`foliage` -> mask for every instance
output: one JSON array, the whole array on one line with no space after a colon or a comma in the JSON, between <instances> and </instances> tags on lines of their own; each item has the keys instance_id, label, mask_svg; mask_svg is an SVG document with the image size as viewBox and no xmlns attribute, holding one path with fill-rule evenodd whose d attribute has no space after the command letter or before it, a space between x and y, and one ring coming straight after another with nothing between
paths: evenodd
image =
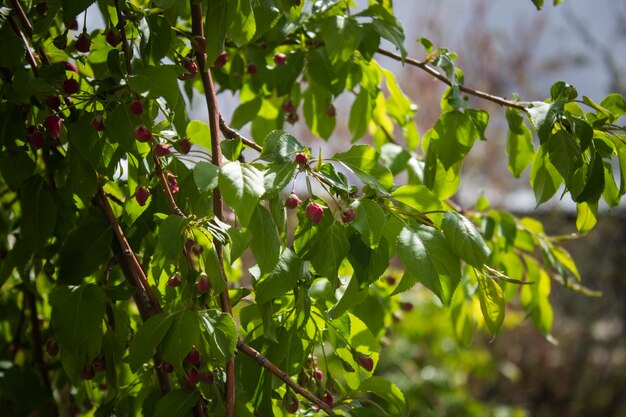
<instances>
[{"instance_id":1,"label":"foliage","mask_svg":"<svg viewBox=\"0 0 626 417\"><path fill-rule=\"evenodd\" d=\"M467 88L453 53L421 38L427 56L423 62L408 57L402 28L389 1L370 1L364 10L337 0L189 1L161 0L152 2L101 0L88 13L101 12L107 28L77 31L74 19L94 1L10 2L0 10L2 84L0 121L2 225L1 233L2 336L1 409L11 414L74 415L95 406L94 415L282 415L299 410L305 415L325 413L354 416L407 414L404 394L392 380L375 375L387 329L398 309L408 309L420 300L399 302L396 296L421 283L449 313L453 333L462 345L468 345L477 326L498 335L508 302L515 301L545 336L550 336L553 314L549 296L553 280L584 293L575 263L556 238L547 236L540 222L490 208L483 197L471 208L460 208L451 200L460 186L460 166L476 141L484 140L490 114L469 104L466 93L507 106L509 168L516 178L530 166L530 182L539 205L561 191L577 203L579 233L595 226L599 199L616 206L626 191L626 143L620 118L626 111L625 98L613 93L597 104L561 80L553 85L547 101L508 100ZM432 74L449 85L441 100L441 118L420 138L413 117L417 109L402 91L393 73L375 61L380 53ZM332 156L307 147L284 124L305 124L313 135L335 142L342 115L353 140ZM229 124L220 119L213 85L238 95L240 102ZM209 123L189 119L185 104L200 92L207 101ZM340 95L354 95L349 115L332 104ZM399 55L380 48L384 40L397 48ZM249 124L251 139L236 131Z\"/></svg>"}]
</instances>

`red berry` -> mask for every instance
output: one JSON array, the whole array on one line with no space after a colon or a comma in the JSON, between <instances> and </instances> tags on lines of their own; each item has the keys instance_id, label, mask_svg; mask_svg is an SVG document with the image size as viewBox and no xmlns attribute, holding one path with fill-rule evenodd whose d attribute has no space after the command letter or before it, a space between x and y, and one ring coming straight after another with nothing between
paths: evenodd
<instances>
[{"instance_id":1,"label":"red berry","mask_svg":"<svg viewBox=\"0 0 626 417\"><path fill-rule=\"evenodd\" d=\"M170 287L177 287L181 285L182 284L182 280L179 275L180 274L176 273L169 278L167 284Z\"/></svg>"},{"instance_id":2,"label":"red berry","mask_svg":"<svg viewBox=\"0 0 626 417\"><path fill-rule=\"evenodd\" d=\"M343 212L341 216L342 219L344 223L349 223L355 219L356 215L357 215L355 210L351 208L349 208L349 209Z\"/></svg>"},{"instance_id":3,"label":"red berry","mask_svg":"<svg viewBox=\"0 0 626 417\"><path fill-rule=\"evenodd\" d=\"M207 385L210 385L214 383L214 376L212 372L208 370L207 371L200 373L200 381Z\"/></svg>"},{"instance_id":4,"label":"red berry","mask_svg":"<svg viewBox=\"0 0 626 417\"><path fill-rule=\"evenodd\" d=\"M195 37L191 39L191 45L194 51L199 54L203 54L205 52L206 46L206 39L203 37L199 36L195 36Z\"/></svg>"},{"instance_id":5,"label":"red berry","mask_svg":"<svg viewBox=\"0 0 626 417\"><path fill-rule=\"evenodd\" d=\"M324 375L322 370L318 368L317 367L314 371L314 374L313 374L316 380L320 381L322 380Z\"/></svg>"},{"instance_id":6,"label":"red berry","mask_svg":"<svg viewBox=\"0 0 626 417\"><path fill-rule=\"evenodd\" d=\"M287 60L287 56L285 54L281 53L278 53L274 55L273 59L275 64L279 66L285 65Z\"/></svg>"},{"instance_id":7,"label":"red berry","mask_svg":"<svg viewBox=\"0 0 626 417\"><path fill-rule=\"evenodd\" d=\"M134 135L136 139L140 142L148 142L152 137L152 133L145 126L141 125L135 129Z\"/></svg>"},{"instance_id":8,"label":"red berry","mask_svg":"<svg viewBox=\"0 0 626 417\"><path fill-rule=\"evenodd\" d=\"M258 71L258 67L254 64L250 63L252 64L248 64L247 68L247 72L252 75L256 74Z\"/></svg>"},{"instance_id":9,"label":"red berry","mask_svg":"<svg viewBox=\"0 0 626 417\"><path fill-rule=\"evenodd\" d=\"M95 376L95 372L91 365L87 365L80 370L80 378L83 380L89 380L93 378Z\"/></svg>"},{"instance_id":10,"label":"red berry","mask_svg":"<svg viewBox=\"0 0 626 417\"><path fill-rule=\"evenodd\" d=\"M214 67L219 68L217 69L224 67L225 64L227 63L228 59L227 53L224 51L220 53L214 62Z\"/></svg>"},{"instance_id":11,"label":"red berry","mask_svg":"<svg viewBox=\"0 0 626 417\"><path fill-rule=\"evenodd\" d=\"M145 206L146 202L150 195L150 191L145 187L138 187L135 193L135 198L137 202L141 207Z\"/></svg>"},{"instance_id":12,"label":"red berry","mask_svg":"<svg viewBox=\"0 0 626 417\"><path fill-rule=\"evenodd\" d=\"M47 2L45 1L41 1L35 5L35 9L38 15L42 16L47 12L48 8Z\"/></svg>"},{"instance_id":13,"label":"red berry","mask_svg":"<svg viewBox=\"0 0 626 417\"><path fill-rule=\"evenodd\" d=\"M77 80L73 78L68 78L70 79L66 79L63 83L63 88L64 92L68 95L72 95L78 92L80 88L80 84Z\"/></svg>"},{"instance_id":14,"label":"red berry","mask_svg":"<svg viewBox=\"0 0 626 417\"><path fill-rule=\"evenodd\" d=\"M61 119L57 115L53 114L47 117L44 121L44 126L48 135L54 138L59 138L60 134L61 126Z\"/></svg>"},{"instance_id":15,"label":"red berry","mask_svg":"<svg viewBox=\"0 0 626 417\"><path fill-rule=\"evenodd\" d=\"M302 152L298 152L295 156L295 162L300 165L305 165L308 161L308 157L306 153Z\"/></svg>"},{"instance_id":16,"label":"red berry","mask_svg":"<svg viewBox=\"0 0 626 417\"><path fill-rule=\"evenodd\" d=\"M357 361L361 367L363 367L366 371L370 372L372 371L374 366L374 362L372 358L368 355L358 352L356 356Z\"/></svg>"},{"instance_id":17,"label":"red berry","mask_svg":"<svg viewBox=\"0 0 626 417\"><path fill-rule=\"evenodd\" d=\"M314 203L311 203L307 206L306 211L306 217L312 222L316 224L320 222L323 216L324 208L318 204Z\"/></svg>"},{"instance_id":18,"label":"red berry","mask_svg":"<svg viewBox=\"0 0 626 417\"><path fill-rule=\"evenodd\" d=\"M48 339L45 344L45 349L47 353L50 357L54 357L58 355L59 351L59 346L57 342L53 339Z\"/></svg>"},{"instance_id":19,"label":"red berry","mask_svg":"<svg viewBox=\"0 0 626 417\"><path fill-rule=\"evenodd\" d=\"M106 368L106 364L104 358L101 356L97 356L92 362L91 366L94 371L96 372L100 372L105 370Z\"/></svg>"},{"instance_id":20,"label":"red berry","mask_svg":"<svg viewBox=\"0 0 626 417\"><path fill-rule=\"evenodd\" d=\"M331 104L326 110L326 114L327 116L332 118L336 117L336 108Z\"/></svg>"},{"instance_id":21,"label":"red berry","mask_svg":"<svg viewBox=\"0 0 626 417\"><path fill-rule=\"evenodd\" d=\"M157 144L154 148L154 154L158 157L162 157L168 155L170 152L170 150L168 146L163 144Z\"/></svg>"},{"instance_id":22,"label":"red berry","mask_svg":"<svg viewBox=\"0 0 626 417\"><path fill-rule=\"evenodd\" d=\"M191 143L189 139L187 138L182 138L178 143L180 150L181 154L183 154L185 155L189 153L191 149Z\"/></svg>"},{"instance_id":23,"label":"red berry","mask_svg":"<svg viewBox=\"0 0 626 417\"><path fill-rule=\"evenodd\" d=\"M109 28L106 33L105 38L106 38L106 42L113 47L117 47L122 41L122 36L120 31L116 28Z\"/></svg>"},{"instance_id":24,"label":"red berry","mask_svg":"<svg viewBox=\"0 0 626 417\"><path fill-rule=\"evenodd\" d=\"M295 113L296 109L292 101L290 100L286 100L282 105L282 110L286 113L290 114Z\"/></svg>"},{"instance_id":25,"label":"red berry","mask_svg":"<svg viewBox=\"0 0 626 417\"><path fill-rule=\"evenodd\" d=\"M200 374L196 368L193 368L188 371L187 376L187 380L190 385L193 386L197 385L197 384L200 380Z\"/></svg>"},{"instance_id":26,"label":"red berry","mask_svg":"<svg viewBox=\"0 0 626 417\"><path fill-rule=\"evenodd\" d=\"M54 110L58 110L60 107L61 102L59 97L55 95L53 95L46 98L46 104L50 109Z\"/></svg>"},{"instance_id":27,"label":"red berry","mask_svg":"<svg viewBox=\"0 0 626 417\"><path fill-rule=\"evenodd\" d=\"M84 53L88 53L90 51L91 41L90 36L86 33L84 32L80 34L75 44L75 49L80 52Z\"/></svg>"},{"instance_id":28,"label":"red berry","mask_svg":"<svg viewBox=\"0 0 626 417\"><path fill-rule=\"evenodd\" d=\"M387 276L385 279L388 285L392 286L396 284L396 278L392 276Z\"/></svg>"},{"instance_id":29,"label":"red berry","mask_svg":"<svg viewBox=\"0 0 626 417\"><path fill-rule=\"evenodd\" d=\"M185 363L192 365L197 365L199 364L201 360L201 356L200 351L196 348L194 347L186 356L184 360Z\"/></svg>"},{"instance_id":30,"label":"red berry","mask_svg":"<svg viewBox=\"0 0 626 417\"><path fill-rule=\"evenodd\" d=\"M162 362L161 367L161 369L163 372L168 374L173 372L174 370L174 368L172 364L168 362Z\"/></svg>"},{"instance_id":31,"label":"red berry","mask_svg":"<svg viewBox=\"0 0 626 417\"><path fill-rule=\"evenodd\" d=\"M294 208L298 207L301 202L301 201L295 193L291 193L288 197L285 203L285 206L290 209L294 209Z\"/></svg>"},{"instance_id":32,"label":"red berry","mask_svg":"<svg viewBox=\"0 0 626 417\"><path fill-rule=\"evenodd\" d=\"M28 135L28 140L31 146L36 150L40 149L43 147L44 139L43 134L40 130L35 130L29 137Z\"/></svg>"},{"instance_id":33,"label":"red berry","mask_svg":"<svg viewBox=\"0 0 626 417\"><path fill-rule=\"evenodd\" d=\"M402 310L406 312L409 312L413 310L413 304L409 302L400 302L399 305Z\"/></svg>"},{"instance_id":34,"label":"red berry","mask_svg":"<svg viewBox=\"0 0 626 417\"><path fill-rule=\"evenodd\" d=\"M130 105L130 112L134 115L141 115L143 112L143 106L141 102L139 100L135 99Z\"/></svg>"},{"instance_id":35,"label":"red berry","mask_svg":"<svg viewBox=\"0 0 626 417\"><path fill-rule=\"evenodd\" d=\"M203 294L207 292L208 292L210 284L205 276L203 276L197 281L196 286L196 288L198 292Z\"/></svg>"},{"instance_id":36,"label":"red berry","mask_svg":"<svg viewBox=\"0 0 626 417\"><path fill-rule=\"evenodd\" d=\"M332 406L334 401L333 397L330 393L326 393L326 394L322 399L324 402L330 406Z\"/></svg>"},{"instance_id":37,"label":"red berry","mask_svg":"<svg viewBox=\"0 0 626 417\"><path fill-rule=\"evenodd\" d=\"M76 19L75 19L67 25L67 29L75 31L78 30L78 23Z\"/></svg>"},{"instance_id":38,"label":"red berry","mask_svg":"<svg viewBox=\"0 0 626 417\"><path fill-rule=\"evenodd\" d=\"M299 408L299 404L298 400L294 394L290 391L287 391L283 398L283 406L288 413L295 414Z\"/></svg>"},{"instance_id":39,"label":"red berry","mask_svg":"<svg viewBox=\"0 0 626 417\"><path fill-rule=\"evenodd\" d=\"M182 65L190 75L192 77L196 76L198 72L198 67L195 61L191 59L186 58L181 61Z\"/></svg>"},{"instance_id":40,"label":"red berry","mask_svg":"<svg viewBox=\"0 0 626 417\"><path fill-rule=\"evenodd\" d=\"M77 73L78 73L78 69L76 65L70 62L66 62L65 65L65 70L71 71Z\"/></svg>"},{"instance_id":41,"label":"red berry","mask_svg":"<svg viewBox=\"0 0 626 417\"><path fill-rule=\"evenodd\" d=\"M93 128L97 131L103 131L105 128L104 120L102 116L103 115L97 114L92 118L91 123Z\"/></svg>"},{"instance_id":42,"label":"red berry","mask_svg":"<svg viewBox=\"0 0 626 417\"><path fill-rule=\"evenodd\" d=\"M179 192L179 188L176 176L172 174L168 169L167 172L166 170L168 184L173 195Z\"/></svg>"}]
</instances>

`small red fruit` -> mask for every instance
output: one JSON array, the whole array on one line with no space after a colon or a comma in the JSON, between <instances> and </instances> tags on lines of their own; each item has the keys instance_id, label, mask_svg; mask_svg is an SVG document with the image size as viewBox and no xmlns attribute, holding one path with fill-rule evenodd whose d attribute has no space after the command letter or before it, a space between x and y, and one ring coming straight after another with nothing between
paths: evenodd
<instances>
[{"instance_id":1,"label":"small red fruit","mask_svg":"<svg viewBox=\"0 0 626 417\"><path fill-rule=\"evenodd\" d=\"M154 154L158 157L162 157L167 155L170 154L170 150L168 146L163 144L157 144L154 148Z\"/></svg>"},{"instance_id":2,"label":"small red fruit","mask_svg":"<svg viewBox=\"0 0 626 417\"><path fill-rule=\"evenodd\" d=\"M313 374L315 379L319 381L321 381L322 380L324 375L322 370L318 368L316 368Z\"/></svg>"},{"instance_id":3,"label":"small red fruit","mask_svg":"<svg viewBox=\"0 0 626 417\"><path fill-rule=\"evenodd\" d=\"M42 148L43 147L44 139L43 134L40 130L35 130L29 137L28 135L28 140L33 149L37 150Z\"/></svg>"},{"instance_id":4,"label":"small red fruit","mask_svg":"<svg viewBox=\"0 0 626 417\"><path fill-rule=\"evenodd\" d=\"M187 138L182 138L178 143L179 148L181 153L185 155L189 153L191 149L191 143L189 139Z\"/></svg>"},{"instance_id":5,"label":"small red fruit","mask_svg":"<svg viewBox=\"0 0 626 417\"><path fill-rule=\"evenodd\" d=\"M320 222L323 216L324 208L318 204L314 203L311 203L307 206L306 211L306 217L312 222L316 224Z\"/></svg>"},{"instance_id":6,"label":"small red fruit","mask_svg":"<svg viewBox=\"0 0 626 417\"><path fill-rule=\"evenodd\" d=\"M116 28L109 28L105 34L106 42L113 47L117 47L122 41L122 36L120 30Z\"/></svg>"},{"instance_id":7,"label":"small red fruit","mask_svg":"<svg viewBox=\"0 0 626 417\"><path fill-rule=\"evenodd\" d=\"M214 383L214 376L212 372L208 370L207 371L200 373L200 381L207 385L210 385Z\"/></svg>"},{"instance_id":8,"label":"small red fruit","mask_svg":"<svg viewBox=\"0 0 626 417\"><path fill-rule=\"evenodd\" d=\"M80 88L80 84L77 80L73 78L68 78L70 79L66 79L63 83L63 88L64 92L68 95L72 95L78 92Z\"/></svg>"},{"instance_id":9,"label":"small red fruit","mask_svg":"<svg viewBox=\"0 0 626 417\"><path fill-rule=\"evenodd\" d=\"M228 60L227 52L223 51L218 56L214 62L214 67L219 68L217 69L224 67Z\"/></svg>"},{"instance_id":10,"label":"small red fruit","mask_svg":"<svg viewBox=\"0 0 626 417\"><path fill-rule=\"evenodd\" d=\"M307 164L308 160L308 157L306 153L302 152L298 152L295 156L295 162L300 165L303 165Z\"/></svg>"},{"instance_id":11,"label":"small red fruit","mask_svg":"<svg viewBox=\"0 0 626 417\"><path fill-rule=\"evenodd\" d=\"M35 5L35 9L38 15L42 16L47 12L48 8L47 2L45 1L40 1Z\"/></svg>"},{"instance_id":12,"label":"small red fruit","mask_svg":"<svg viewBox=\"0 0 626 417\"><path fill-rule=\"evenodd\" d=\"M45 349L47 353L50 357L54 357L58 355L59 351L59 346L57 342L53 339L48 339L45 344Z\"/></svg>"},{"instance_id":13,"label":"small red fruit","mask_svg":"<svg viewBox=\"0 0 626 417\"><path fill-rule=\"evenodd\" d=\"M400 302L399 305L402 310L406 312L409 312L413 310L413 304L409 302Z\"/></svg>"},{"instance_id":14,"label":"small red fruit","mask_svg":"<svg viewBox=\"0 0 626 417\"><path fill-rule=\"evenodd\" d=\"M78 23L76 19L75 19L67 25L67 29L75 31L78 30Z\"/></svg>"},{"instance_id":15,"label":"small red fruit","mask_svg":"<svg viewBox=\"0 0 626 417\"><path fill-rule=\"evenodd\" d=\"M103 131L105 128L104 120L102 116L103 115L97 114L92 118L91 123L93 128L97 131Z\"/></svg>"},{"instance_id":16,"label":"small red fruit","mask_svg":"<svg viewBox=\"0 0 626 417\"><path fill-rule=\"evenodd\" d=\"M279 66L285 65L287 60L287 56L285 54L281 53L278 53L274 55L273 59L275 64Z\"/></svg>"},{"instance_id":17,"label":"small red fruit","mask_svg":"<svg viewBox=\"0 0 626 417\"><path fill-rule=\"evenodd\" d=\"M197 282L196 284L196 288L199 293L203 294L207 292L208 292L210 285L206 276L202 276Z\"/></svg>"},{"instance_id":18,"label":"small red fruit","mask_svg":"<svg viewBox=\"0 0 626 417\"><path fill-rule=\"evenodd\" d=\"M81 33L76 41L75 46L76 50L83 53L87 53L90 51L91 41L90 37L86 32L82 32L84 33Z\"/></svg>"},{"instance_id":19,"label":"small red fruit","mask_svg":"<svg viewBox=\"0 0 626 417\"><path fill-rule=\"evenodd\" d=\"M282 110L286 113L290 114L295 113L296 109L292 101L290 100L286 100L282 105Z\"/></svg>"},{"instance_id":20,"label":"small red fruit","mask_svg":"<svg viewBox=\"0 0 626 417\"><path fill-rule=\"evenodd\" d=\"M387 276L385 279L388 285L393 286L396 284L396 278L392 276Z\"/></svg>"},{"instance_id":21,"label":"small red fruit","mask_svg":"<svg viewBox=\"0 0 626 417\"><path fill-rule=\"evenodd\" d=\"M368 355L358 352L356 356L357 361L361 367L363 367L366 371L370 372L372 371L374 366L374 362L372 358Z\"/></svg>"},{"instance_id":22,"label":"small red fruit","mask_svg":"<svg viewBox=\"0 0 626 417\"><path fill-rule=\"evenodd\" d=\"M89 380L93 378L95 376L95 372L91 365L87 365L80 370L80 378L83 380Z\"/></svg>"},{"instance_id":23,"label":"small red fruit","mask_svg":"<svg viewBox=\"0 0 626 417\"><path fill-rule=\"evenodd\" d=\"M152 137L152 133L145 126L141 125L135 129L134 135L136 139L140 142L148 142Z\"/></svg>"},{"instance_id":24,"label":"small red fruit","mask_svg":"<svg viewBox=\"0 0 626 417\"><path fill-rule=\"evenodd\" d=\"M336 117L336 108L331 104L326 110L326 114L327 116L332 118Z\"/></svg>"},{"instance_id":25,"label":"small red fruit","mask_svg":"<svg viewBox=\"0 0 626 417\"><path fill-rule=\"evenodd\" d=\"M46 104L50 109L54 110L58 110L60 107L61 102L59 97L55 95L53 95L46 98Z\"/></svg>"},{"instance_id":26,"label":"small red fruit","mask_svg":"<svg viewBox=\"0 0 626 417\"><path fill-rule=\"evenodd\" d=\"M256 74L258 71L258 67L254 64L250 63L252 64L248 64L247 68L247 72L252 75Z\"/></svg>"},{"instance_id":27,"label":"small red fruit","mask_svg":"<svg viewBox=\"0 0 626 417\"><path fill-rule=\"evenodd\" d=\"M135 198L137 202L141 207L145 206L146 202L150 195L150 192L148 188L144 187L138 187L135 193Z\"/></svg>"},{"instance_id":28,"label":"small red fruit","mask_svg":"<svg viewBox=\"0 0 626 417\"><path fill-rule=\"evenodd\" d=\"M174 370L174 368L172 364L164 361L161 365L161 369L163 372L168 374L173 372Z\"/></svg>"},{"instance_id":29,"label":"small red fruit","mask_svg":"<svg viewBox=\"0 0 626 417\"><path fill-rule=\"evenodd\" d=\"M168 170L166 171L168 184L173 195L179 192L179 185L178 187L177 177L171 173L172 172Z\"/></svg>"},{"instance_id":30,"label":"small red fruit","mask_svg":"<svg viewBox=\"0 0 626 417\"><path fill-rule=\"evenodd\" d=\"M191 77L195 77L197 75L198 71L198 67L195 61L191 59L187 58L184 58L181 62L181 64L189 74L190 76Z\"/></svg>"},{"instance_id":31,"label":"small red fruit","mask_svg":"<svg viewBox=\"0 0 626 417\"><path fill-rule=\"evenodd\" d=\"M179 274L177 272L168 279L167 285L170 287L177 287L181 285L182 283L182 279L181 279Z\"/></svg>"},{"instance_id":32,"label":"small red fruit","mask_svg":"<svg viewBox=\"0 0 626 417\"><path fill-rule=\"evenodd\" d=\"M104 358L101 356L97 356L92 362L91 367L94 371L95 372L100 372L105 370L106 368L106 364Z\"/></svg>"},{"instance_id":33,"label":"small red fruit","mask_svg":"<svg viewBox=\"0 0 626 417\"><path fill-rule=\"evenodd\" d=\"M197 385L200 380L200 374L196 368L193 368L188 371L187 376L187 380L190 385L193 386Z\"/></svg>"},{"instance_id":34,"label":"small red fruit","mask_svg":"<svg viewBox=\"0 0 626 417\"><path fill-rule=\"evenodd\" d=\"M330 393L326 393L326 394L322 399L324 402L330 406L332 406L334 401L333 397Z\"/></svg>"},{"instance_id":35,"label":"small red fruit","mask_svg":"<svg viewBox=\"0 0 626 417\"><path fill-rule=\"evenodd\" d=\"M291 193L286 200L285 205L288 209L293 209L299 206L301 202L301 201L295 193Z\"/></svg>"},{"instance_id":36,"label":"small red fruit","mask_svg":"<svg viewBox=\"0 0 626 417\"><path fill-rule=\"evenodd\" d=\"M349 209L343 212L341 216L342 219L345 224L352 222L356 217L356 215L357 215L355 210L351 208L349 208Z\"/></svg>"},{"instance_id":37,"label":"small red fruit","mask_svg":"<svg viewBox=\"0 0 626 417\"><path fill-rule=\"evenodd\" d=\"M70 62L66 62L65 65L65 70L70 71L77 73L78 73L78 69L76 65Z\"/></svg>"},{"instance_id":38,"label":"small red fruit","mask_svg":"<svg viewBox=\"0 0 626 417\"><path fill-rule=\"evenodd\" d=\"M185 363L192 365L197 365L200 363L201 359L201 355L199 350L198 349L194 347L186 356L184 360Z\"/></svg>"},{"instance_id":39,"label":"small red fruit","mask_svg":"<svg viewBox=\"0 0 626 417\"><path fill-rule=\"evenodd\" d=\"M50 114L44 121L44 126L48 134L53 138L59 138L60 134L61 126L61 120L56 114Z\"/></svg>"},{"instance_id":40,"label":"small red fruit","mask_svg":"<svg viewBox=\"0 0 626 417\"><path fill-rule=\"evenodd\" d=\"M130 105L130 112L134 115L140 116L143 112L143 105L139 100L135 99Z\"/></svg>"},{"instance_id":41,"label":"small red fruit","mask_svg":"<svg viewBox=\"0 0 626 417\"><path fill-rule=\"evenodd\" d=\"M287 391L284 396L283 399L283 406L288 413L295 414L299 408L299 404L298 400L294 394L290 391Z\"/></svg>"}]
</instances>

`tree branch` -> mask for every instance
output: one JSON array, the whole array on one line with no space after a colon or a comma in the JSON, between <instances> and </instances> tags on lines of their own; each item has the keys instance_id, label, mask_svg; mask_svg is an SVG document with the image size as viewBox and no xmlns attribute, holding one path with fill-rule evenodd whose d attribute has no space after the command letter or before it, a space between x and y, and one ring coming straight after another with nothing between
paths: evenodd
<instances>
[{"instance_id":1,"label":"tree branch","mask_svg":"<svg viewBox=\"0 0 626 417\"><path fill-rule=\"evenodd\" d=\"M212 163L219 168L222 163L222 156L219 135L219 113L217 99L210 72L210 68L207 65L205 53L198 53L196 58L204 90L205 99L207 104L212 148ZM235 379L234 356L230 357L227 363L226 370L226 417L235 417ZM192 34L197 37L204 38L204 31L202 9L202 3L190 0L192 27ZM220 220L224 219L223 198L218 187L213 190L213 211L216 218ZM232 310L227 285L225 290L220 295L221 310L232 315ZM214 244L222 277L226 277L223 268L223 249L220 242L215 240Z\"/></svg>"},{"instance_id":2,"label":"tree branch","mask_svg":"<svg viewBox=\"0 0 626 417\"><path fill-rule=\"evenodd\" d=\"M119 4L119 0L114 0L114 3L118 20L118 25L121 26L120 32L122 37L122 48L125 59L125 63L128 75L132 75L132 69L130 51L126 36L125 29L125 19L121 11Z\"/></svg>"},{"instance_id":3,"label":"tree branch","mask_svg":"<svg viewBox=\"0 0 626 417\"><path fill-rule=\"evenodd\" d=\"M227 125L220 113L219 118L219 123L220 129L222 133L226 138L231 139L239 139L246 146L259 152L262 152L262 147L255 142L242 136L241 134Z\"/></svg>"},{"instance_id":4,"label":"tree branch","mask_svg":"<svg viewBox=\"0 0 626 417\"><path fill-rule=\"evenodd\" d=\"M389 51L379 48L376 52L380 54L401 62L405 62L408 64L419 68L446 84L448 85L452 85L449 79L438 71L430 66L427 61L419 61L409 57L403 58L399 55ZM507 99L460 85L460 90L466 93L495 103L500 105L525 111L528 103L509 100Z\"/></svg>"},{"instance_id":5,"label":"tree branch","mask_svg":"<svg viewBox=\"0 0 626 417\"><path fill-rule=\"evenodd\" d=\"M292 389L303 397L310 401L326 412L329 415L334 415L332 408L326 403L302 387L291 379L288 374L281 370L268 359L253 348L239 339L236 345L237 349L253 359L261 366L273 374L288 385Z\"/></svg>"}]
</instances>

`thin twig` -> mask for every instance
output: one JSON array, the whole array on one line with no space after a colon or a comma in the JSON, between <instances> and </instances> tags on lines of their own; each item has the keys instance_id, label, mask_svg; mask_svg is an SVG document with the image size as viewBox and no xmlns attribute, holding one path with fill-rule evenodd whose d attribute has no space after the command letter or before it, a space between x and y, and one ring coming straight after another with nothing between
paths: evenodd
<instances>
[{"instance_id":1,"label":"thin twig","mask_svg":"<svg viewBox=\"0 0 626 417\"><path fill-rule=\"evenodd\" d=\"M114 0L114 3L118 19L118 25L121 26L120 32L122 37L122 46L123 54L125 58L125 63L128 75L132 75L132 69L130 51L126 36L125 29L125 19L121 11L119 4L119 0Z\"/></svg>"},{"instance_id":2,"label":"thin twig","mask_svg":"<svg viewBox=\"0 0 626 417\"><path fill-rule=\"evenodd\" d=\"M428 62L423 61L419 61L410 57L402 58L402 56L392 52L379 48L376 52L380 54L401 62L406 62L406 63L419 68L433 76L447 85L452 85L451 81L444 75L435 69L429 66ZM509 100L504 98L480 91L461 85L459 85L460 90L466 93L495 103L500 105L525 111L528 103Z\"/></svg>"},{"instance_id":3,"label":"thin twig","mask_svg":"<svg viewBox=\"0 0 626 417\"><path fill-rule=\"evenodd\" d=\"M287 374L275 365L268 359L253 348L239 339L236 345L237 349L253 359L263 367L288 385L292 389L303 397L310 401L323 410L329 415L334 415L332 408L328 404L305 389L291 379L288 374Z\"/></svg>"},{"instance_id":4,"label":"thin twig","mask_svg":"<svg viewBox=\"0 0 626 417\"><path fill-rule=\"evenodd\" d=\"M219 118L219 123L220 129L223 135L227 138L232 140L237 139L241 140L242 144L246 146L259 152L262 152L262 147L253 141L244 137L238 132L227 125L220 113Z\"/></svg>"},{"instance_id":5,"label":"thin twig","mask_svg":"<svg viewBox=\"0 0 626 417\"><path fill-rule=\"evenodd\" d=\"M16 11L19 19L28 37L32 37L33 33L33 28L21 5L18 0L10 0L11 8Z\"/></svg>"},{"instance_id":6,"label":"thin twig","mask_svg":"<svg viewBox=\"0 0 626 417\"><path fill-rule=\"evenodd\" d=\"M29 43L12 16L9 16L8 19L10 25L13 30L21 39L24 45L27 59L29 62L34 75L37 77L39 76L37 63L30 49Z\"/></svg>"}]
</instances>

